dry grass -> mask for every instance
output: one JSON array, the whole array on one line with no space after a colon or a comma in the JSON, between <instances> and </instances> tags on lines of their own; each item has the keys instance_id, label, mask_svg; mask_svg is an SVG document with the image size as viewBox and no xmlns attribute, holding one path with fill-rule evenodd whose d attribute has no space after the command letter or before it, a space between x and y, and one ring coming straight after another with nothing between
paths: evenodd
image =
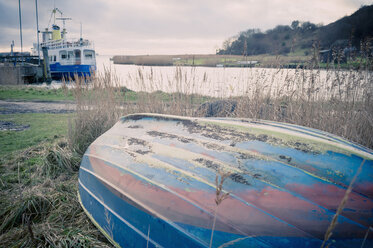
<instances>
[{"instance_id":1,"label":"dry grass","mask_svg":"<svg viewBox=\"0 0 373 248\"><path fill-rule=\"evenodd\" d=\"M77 195L78 168L80 161L80 157L70 151L65 140L61 139L52 144L41 144L31 148L10 159L4 161L0 168L2 181L0 189L0 247L111 247L105 238L93 225L80 206ZM39 161L32 164L27 163L28 159Z\"/></svg>"},{"instance_id":2,"label":"dry grass","mask_svg":"<svg viewBox=\"0 0 373 248\"><path fill-rule=\"evenodd\" d=\"M249 91L245 96L234 98L237 104L234 112L230 113L230 116L237 117L242 117L271 120L290 123L318 129L335 134L368 147L373 148L373 136L370 134L373 129L373 86L372 88L373 74L369 71L354 71L330 70L326 71L318 69L306 70L308 69L297 69L287 76L285 84L280 87L269 88L264 89L259 78Z\"/></svg>"},{"instance_id":3,"label":"dry grass","mask_svg":"<svg viewBox=\"0 0 373 248\"><path fill-rule=\"evenodd\" d=\"M162 79L158 74L156 78L152 70L144 70L140 67L132 80L137 82L136 88L141 90L137 93L138 99L131 104L122 103L122 114L145 112L192 116L225 116L241 118L263 119L290 123L323 130L361 144L373 149L373 137L371 133L373 126L373 74L369 69L372 65L367 65L357 70L346 70L338 69L338 64L332 69L326 70L315 67L311 64L308 69L304 68L288 69L268 69L245 68L241 69L248 75L255 74L244 82L241 88L239 96L225 97L230 87L228 83L219 87L211 83L204 77L197 78L195 68L191 67L184 68L175 66L174 78ZM216 97L203 97L197 92L209 93ZM159 92L168 88L170 93Z\"/></svg>"},{"instance_id":4,"label":"dry grass","mask_svg":"<svg viewBox=\"0 0 373 248\"><path fill-rule=\"evenodd\" d=\"M120 101L121 97L125 94L119 86L119 81L110 70L105 70L104 73L97 77L85 79L76 77L75 80L75 87L73 88L73 92L76 102L76 115L74 119L69 122L69 133L68 135L71 149L76 152L82 155L90 144L99 136L113 126L119 118L121 114Z\"/></svg>"},{"instance_id":5,"label":"dry grass","mask_svg":"<svg viewBox=\"0 0 373 248\"><path fill-rule=\"evenodd\" d=\"M216 191L215 205L214 214L213 224L212 224L210 241L209 246L211 248L213 243L213 236L214 234L216 221L218 209L219 205L229 196L229 192L224 193L223 190L223 186L225 179L229 177L231 173L219 172L219 175L216 175L215 181ZM219 177L220 175L220 179L219 181Z\"/></svg>"},{"instance_id":6,"label":"dry grass","mask_svg":"<svg viewBox=\"0 0 373 248\"><path fill-rule=\"evenodd\" d=\"M328 241L332 236L334 230L338 222L338 217L341 215L346 204L353 187L353 185L355 182L357 178L360 173L365 162L365 160L363 160L354 176L349 185L349 186L346 191L344 196L341 201L335 214L324 236L324 239L322 244L321 247L322 248L326 247L326 245ZM328 246L330 245L329 243Z\"/></svg>"}]
</instances>

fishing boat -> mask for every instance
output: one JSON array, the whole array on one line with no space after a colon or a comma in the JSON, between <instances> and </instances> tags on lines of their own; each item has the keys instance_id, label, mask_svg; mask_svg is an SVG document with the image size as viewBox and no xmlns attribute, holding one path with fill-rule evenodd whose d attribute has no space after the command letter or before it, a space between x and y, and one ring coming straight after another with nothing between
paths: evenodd
<instances>
[{"instance_id":1,"label":"fishing boat","mask_svg":"<svg viewBox=\"0 0 373 248\"><path fill-rule=\"evenodd\" d=\"M325 132L309 128L278 122L228 118L196 118L151 114L136 114L123 117L109 130L92 143L83 157L79 173L79 200L87 215L110 241L119 247L320 247L324 242L324 247L373 247L373 234L368 232L373 223L373 152L369 149Z\"/></svg>"},{"instance_id":2,"label":"fishing boat","mask_svg":"<svg viewBox=\"0 0 373 248\"><path fill-rule=\"evenodd\" d=\"M79 39L67 39L67 32L65 26L65 20L72 20L69 18L63 17L63 13L57 8L54 8L52 12L50 22L52 18L54 20L50 31L49 27L42 31L42 42L39 44L34 42L33 51L34 55L40 55L40 51L44 48L48 53L42 57L49 59L51 77L54 79L69 78L74 78L75 76L84 77L90 76L96 72L96 60L94 44L88 40L82 38L82 31ZM63 30L56 23L57 19L63 21ZM57 12L61 14L61 17L57 18L56 17Z\"/></svg>"}]
</instances>

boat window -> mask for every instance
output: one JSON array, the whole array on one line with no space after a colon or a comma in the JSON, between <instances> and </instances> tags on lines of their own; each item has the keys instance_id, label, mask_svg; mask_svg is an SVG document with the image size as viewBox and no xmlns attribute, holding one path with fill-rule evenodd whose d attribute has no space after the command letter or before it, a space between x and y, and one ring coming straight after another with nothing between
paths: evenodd
<instances>
[{"instance_id":1,"label":"boat window","mask_svg":"<svg viewBox=\"0 0 373 248\"><path fill-rule=\"evenodd\" d=\"M94 57L94 51L92 50L84 50L84 57L87 59L93 59Z\"/></svg>"},{"instance_id":2,"label":"boat window","mask_svg":"<svg viewBox=\"0 0 373 248\"><path fill-rule=\"evenodd\" d=\"M76 58L80 58L81 56L81 51L79 50L74 50L74 53Z\"/></svg>"},{"instance_id":3,"label":"boat window","mask_svg":"<svg viewBox=\"0 0 373 248\"><path fill-rule=\"evenodd\" d=\"M76 65L80 65L81 63L81 50L77 49L75 49L74 52L75 59L75 63Z\"/></svg>"},{"instance_id":4,"label":"boat window","mask_svg":"<svg viewBox=\"0 0 373 248\"><path fill-rule=\"evenodd\" d=\"M56 55L54 55L54 61L56 61Z\"/></svg>"},{"instance_id":5,"label":"boat window","mask_svg":"<svg viewBox=\"0 0 373 248\"><path fill-rule=\"evenodd\" d=\"M68 51L68 59L74 58L74 54L73 51Z\"/></svg>"},{"instance_id":6,"label":"boat window","mask_svg":"<svg viewBox=\"0 0 373 248\"><path fill-rule=\"evenodd\" d=\"M67 52L64 50L63 50L59 52L60 54L60 58L63 59L67 59Z\"/></svg>"}]
</instances>

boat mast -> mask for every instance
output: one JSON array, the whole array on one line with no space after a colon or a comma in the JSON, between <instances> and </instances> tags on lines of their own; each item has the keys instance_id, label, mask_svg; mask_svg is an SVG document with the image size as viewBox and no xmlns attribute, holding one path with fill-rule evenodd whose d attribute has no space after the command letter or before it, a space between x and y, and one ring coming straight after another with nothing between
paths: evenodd
<instances>
[{"instance_id":1,"label":"boat mast","mask_svg":"<svg viewBox=\"0 0 373 248\"><path fill-rule=\"evenodd\" d=\"M20 0L18 1L19 3L19 15L20 31L20 36L21 48L21 52L22 64L23 62L23 47L22 32L22 26L21 11L21 4Z\"/></svg>"},{"instance_id":2,"label":"boat mast","mask_svg":"<svg viewBox=\"0 0 373 248\"><path fill-rule=\"evenodd\" d=\"M40 65L40 49L39 36L39 32L38 17L38 9L37 0L35 0L36 17L37 31L37 41L38 57L38 65Z\"/></svg>"}]
</instances>

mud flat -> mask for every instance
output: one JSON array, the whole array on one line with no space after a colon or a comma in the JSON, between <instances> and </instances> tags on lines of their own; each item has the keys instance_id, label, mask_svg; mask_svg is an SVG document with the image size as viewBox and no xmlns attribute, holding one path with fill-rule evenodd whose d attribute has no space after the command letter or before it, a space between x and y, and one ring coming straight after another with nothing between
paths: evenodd
<instances>
[{"instance_id":1,"label":"mud flat","mask_svg":"<svg viewBox=\"0 0 373 248\"><path fill-rule=\"evenodd\" d=\"M66 113L70 113L75 111L76 105L69 101L60 102L46 101L9 101L0 100L0 114L8 114L31 113L51 113L55 114Z\"/></svg>"}]
</instances>

